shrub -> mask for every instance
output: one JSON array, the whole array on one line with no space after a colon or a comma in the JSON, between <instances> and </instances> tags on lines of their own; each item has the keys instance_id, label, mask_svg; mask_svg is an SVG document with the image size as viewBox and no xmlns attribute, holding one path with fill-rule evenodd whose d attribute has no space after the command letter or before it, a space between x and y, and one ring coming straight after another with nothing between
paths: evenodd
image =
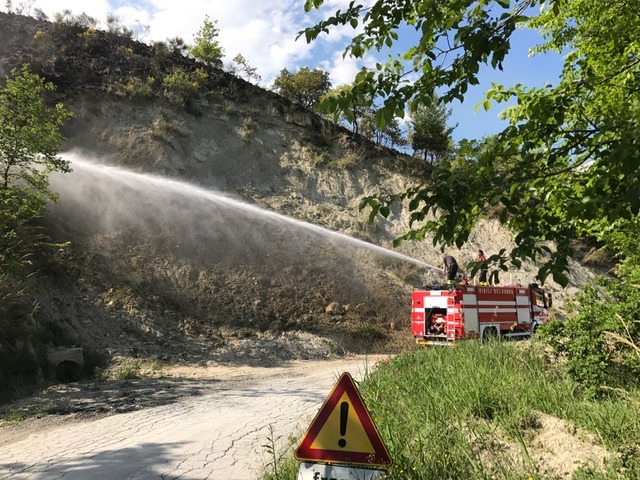
<instances>
[{"instance_id":1,"label":"shrub","mask_svg":"<svg viewBox=\"0 0 640 480\"><path fill-rule=\"evenodd\" d=\"M142 363L138 360L128 360L123 363L114 370L113 373L114 378L128 380L141 378Z\"/></svg>"},{"instance_id":2,"label":"shrub","mask_svg":"<svg viewBox=\"0 0 640 480\"><path fill-rule=\"evenodd\" d=\"M249 117L246 117L242 120L241 127L239 132L242 137L246 139L253 131L256 125L256 122L252 116L247 116Z\"/></svg>"},{"instance_id":3,"label":"shrub","mask_svg":"<svg viewBox=\"0 0 640 480\"><path fill-rule=\"evenodd\" d=\"M639 385L640 357L637 347L640 343L640 288L630 284L621 279L608 279L601 277L591 286L587 286L577 299L574 313L563 323L556 321L545 325L540 331L541 336L553 349L556 355L565 359L569 374L586 387L604 390L611 388L627 388Z\"/></svg>"},{"instance_id":4,"label":"shrub","mask_svg":"<svg viewBox=\"0 0 640 480\"><path fill-rule=\"evenodd\" d=\"M190 99L194 97L202 87L207 78L207 74L202 69L197 69L192 72L187 72L179 68L174 68L171 73L164 77L163 84L165 89L164 94L171 102L184 105Z\"/></svg>"},{"instance_id":5,"label":"shrub","mask_svg":"<svg viewBox=\"0 0 640 480\"><path fill-rule=\"evenodd\" d=\"M180 138L189 139L189 133L181 129L179 125L174 121L162 113L159 117L154 120L151 134L153 138L166 141L169 144L173 138Z\"/></svg>"},{"instance_id":6,"label":"shrub","mask_svg":"<svg viewBox=\"0 0 640 480\"><path fill-rule=\"evenodd\" d=\"M78 33L78 37L80 45L86 50L92 48L98 40L97 33L96 29L92 28L88 28L82 32Z\"/></svg>"}]
</instances>

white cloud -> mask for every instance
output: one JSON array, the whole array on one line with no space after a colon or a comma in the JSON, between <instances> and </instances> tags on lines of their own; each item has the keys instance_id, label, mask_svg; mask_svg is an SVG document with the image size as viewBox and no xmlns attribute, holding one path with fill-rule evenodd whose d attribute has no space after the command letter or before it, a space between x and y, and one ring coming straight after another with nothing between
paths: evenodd
<instances>
[{"instance_id":1,"label":"white cloud","mask_svg":"<svg viewBox=\"0 0 640 480\"><path fill-rule=\"evenodd\" d=\"M363 66L375 71L375 64L379 62L375 55L370 53L363 58L356 58L349 56L343 57L343 51L334 51L331 55L329 60L322 62L320 66L322 69L329 72L333 87L352 83L355 78L356 74L360 71Z\"/></svg>"},{"instance_id":2,"label":"white cloud","mask_svg":"<svg viewBox=\"0 0 640 480\"><path fill-rule=\"evenodd\" d=\"M323 70L329 72L333 87L352 83L357 73L361 67L361 62L351 57L342 58L342 52L335 52L328 61L323 62L320 66Z\"/></svg>"}]
</instances>

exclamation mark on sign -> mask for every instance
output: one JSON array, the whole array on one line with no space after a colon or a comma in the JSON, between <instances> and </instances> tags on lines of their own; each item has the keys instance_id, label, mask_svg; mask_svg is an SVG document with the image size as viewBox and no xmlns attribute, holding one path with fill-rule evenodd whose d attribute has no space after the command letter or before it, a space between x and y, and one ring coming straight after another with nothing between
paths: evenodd
<instances>
[{"instance_id":1,"label":"exclamation mark on sign","mask_svg":"<svg viewBox=\"0 0 640 480\"><path fill-rule=\"evenodd\" d=\"M347 421L348 419L349 403L345 401L341 403L340 408L340 435L345 437L346 433ZM345 447L347 443L345 439L341 438L338 442L338 446L341 448Z\"/></svg>"}]
</instances>

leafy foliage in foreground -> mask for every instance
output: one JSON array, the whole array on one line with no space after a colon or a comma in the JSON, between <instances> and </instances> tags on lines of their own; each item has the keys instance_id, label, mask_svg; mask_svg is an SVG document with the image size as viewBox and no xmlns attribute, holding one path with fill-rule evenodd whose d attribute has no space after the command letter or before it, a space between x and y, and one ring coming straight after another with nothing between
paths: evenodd
<instances>
[{"instance_id":1,"label":"leafy foliage in foreground","mask_svg":"<svg viewBox=\"0 0 640 480\"><path fill-rule=\"evenodd\" d=\"M542 327L541 335L553 346L555 354L566 361L570 374L583 385L600 390L608 388L627 388L630 384L636 387L640 385L640 323L640 289L617 279L600 278L595 284L586 288L577 298L574 314L563 322L556 321Z\"/></svg>"},{"instance_id":2,"label":"leafy foliage in foreground","mask_svg":"<svg viewBox=\"0 0 640 480\"><path fill-rule=\"evenodd\" d=\"M538 54L563 52L564 65L558 85L539 88L492 86L483 105L487 110L493 102L515 102L502 113L509 126L493 138L480 142L463 142L458 159L439 163L430 182L393 197L364 199L363 206L372 207L372 217L389 212L389 202L407 199L411 213L410 230L401 239L423 239L432 234L434 244L462 246L468 238L472 228L491 206L501 208L500 221L516 233L515 248L497 258L500 267L518 266L523 258L542 262L537 276L543 281L550 275L561 285L566 285L571 239L599 234L603 225L636 218L640 211L640 63L640 17L636 0L517 1L514 9L508 1L425 2L417 0L378 0L369 8L355 3L302 32L309 42L333 28L350 25L359 29L344 53L361 59L368 52L399 44L399 27L414 28L418 40L403 53L358 74L353 90L384 100L384 107L377 112L380 124L404 113L406 108L426 103L435 89L442 90L444 101L463 100L468 86L478 83L478 73L483 63L501 69L516 27L527 26L540 30L547 41L534 49ZM354 100L347 93L323 104L330 111L347 109ZM307 0L305 9L322 8L324 0ZM547 248L553 242L558 248Z\"/></svg>"},{"instance_id":3,"label":"leafy foliage in foreground","mask_svg":"<svg viewBox=\"0 0 640 480\"><path fill-rule=\"evenodd\" d=\"M621 258L617 270L618 276L614 278L599 278L594 285L587 286L578 296L573 306L574 310L565 322L553 322L541 328L541 334L553 348L556 355L567 363L570 374L583 385L604 393L611 388L623 389L640 386L640 253L637 248L637 239L640 234L640 219L633 222L620 222L610 227L602 234Z\"/></svg>"}]
</instances>

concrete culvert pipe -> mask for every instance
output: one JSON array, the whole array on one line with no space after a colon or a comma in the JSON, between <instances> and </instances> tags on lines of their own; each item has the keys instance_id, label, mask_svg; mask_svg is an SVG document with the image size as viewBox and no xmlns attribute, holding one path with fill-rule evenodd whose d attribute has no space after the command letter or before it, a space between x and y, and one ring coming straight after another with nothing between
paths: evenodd
<instances>
[{"instance_id":1,"label":"concrete culvert pipe","mask_svg":"<svg viewBox=\"0 0 640 480\"><path fill-rule=\"evenodd\" d=\"M55 372L55 378L60 382L65 383L77 381L81 379L84 367L84 360L82 348L62 348L48 351L48 362L54 368L49 371Z\"/></svg>"},{"instance_id":2,"label":"concrete culvert pipe","mask_svg":"<svg viewBox=\"0 0 640 480\"><path fill-rule=\"evenodd\" d=\"M68 360L64 360L56 365L55 374L57 380L63 383L75 382L80 380L82 375L82 366L76 362Z\"/></svg>"}]
</instances>

